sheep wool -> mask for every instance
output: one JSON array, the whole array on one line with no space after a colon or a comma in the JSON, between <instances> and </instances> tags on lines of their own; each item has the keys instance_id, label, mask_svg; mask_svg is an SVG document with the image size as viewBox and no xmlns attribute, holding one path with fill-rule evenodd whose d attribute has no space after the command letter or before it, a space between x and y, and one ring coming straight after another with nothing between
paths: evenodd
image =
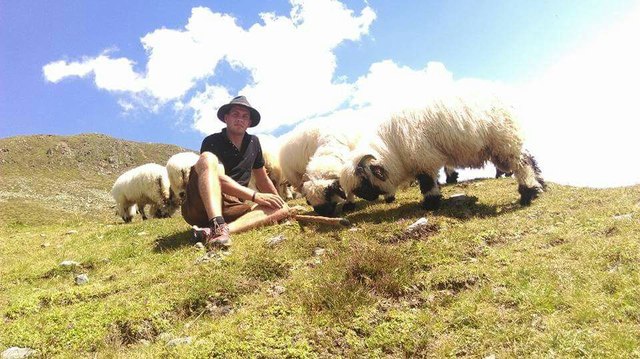
<instances>
[{"instance_id":1,"label":"sheep wool","mask_svg":"<svg viewBox=\"0 0 640 359\"><path fill-rule=\"evenodd\" d=\"M126 223L130 222L138 209L143 219L146 220L145 205L149 204L151 215L157 218L161 218L170 217L176 210L178 206L175 201L175 196L171 190L167 170L165 167L154 163L148 163L127 171L118 177L112 188L111 193L116 203L117 213Z\"/></svg>"},{"instance_id":2,"label":"sheep wool","mask_svg":"<svg viewBox=\"0 0 640 359\"><path fill-rule=\"evenodd\" d=\"M495 95L481 95L462 92L446 94L433 99L423 108L403 111L394 115L388 120L380 124L375 135L353 153L349 162L342 170L340 182L347 194L351 193L368 200L374 200L380 195L384 195L388 201L393 199L398 186L417 177L423 197L423 208L434 209L440 205L441 195L437 179L439 169L445 166L449 169L458 168L481 168L489 160L501 171L514 173L518 183L521 205L527 205L544 189L544 181L535 160L523 147L523 139L512 108Z\"/></svg>"}]
</instances>

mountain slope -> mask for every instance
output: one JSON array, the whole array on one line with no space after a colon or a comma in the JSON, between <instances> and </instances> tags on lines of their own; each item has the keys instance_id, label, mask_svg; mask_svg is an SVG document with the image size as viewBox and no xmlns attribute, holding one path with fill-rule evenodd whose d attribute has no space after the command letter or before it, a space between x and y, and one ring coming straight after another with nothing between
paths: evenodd
<instances>
[{"instance_id":1,"label":"mountain slope","mask_svg":"<svg viewBox=\"0 0 640 359\"><path fill-rule=\"evenodd\" d=\"M0 223L37 224L44 221L78 220L82 218L102 218L113 213L110 208L113 204L110 194L110 188L117 177L127 170L143 164L152 162L164 165L171 155L186 150L177 146L161 144L144 143L122 140L99 134L82 134L73 136L61 136L45 135L23 136L0 139L0 202L2 206L0 213Z\"/></svg>"}]
</instances>

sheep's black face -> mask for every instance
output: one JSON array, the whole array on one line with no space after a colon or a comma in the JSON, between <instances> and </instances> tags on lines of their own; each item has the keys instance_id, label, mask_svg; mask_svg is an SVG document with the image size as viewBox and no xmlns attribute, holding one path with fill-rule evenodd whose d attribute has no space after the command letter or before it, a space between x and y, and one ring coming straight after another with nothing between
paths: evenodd
<instances>
[{"instance_id":1,"label":"sheep's black face","mask_svg":"<svg viewBox=\"0 0 640 359\"><path fill-rule=\"evenodd\" d=\"M362 178L358 187L354 188L353 193L357 196L366 200L371 201L377 200L379 196L384 194L384 192L374 185L366 178Z\"/></svg>"},{"instance_id":2,"label":"sheep's black face","mask_svg":"<svg viewBox=\"0 0 640 359\"><path fill-rule=\"evenodd\" d=\"M315 212L320 215L323 216L331 217L335 215L335 211L337 204L338 203L332 202L328 202L321 205L315 206L313 206Z\"/></svg>"}]
</instances>

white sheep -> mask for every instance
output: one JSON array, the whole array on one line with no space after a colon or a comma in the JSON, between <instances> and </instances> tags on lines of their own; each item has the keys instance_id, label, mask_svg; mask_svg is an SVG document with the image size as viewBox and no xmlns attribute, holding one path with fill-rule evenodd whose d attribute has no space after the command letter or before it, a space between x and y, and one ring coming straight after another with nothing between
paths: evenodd
<instances>
[{"instance_id":1,"label":"white sheep","mask_svg":"<svg viewBox=\"0 0 640 359\"><path fill-rule=\"evenodd\" d=\"M261 134L258 137L260 142L264 160L265 162L264 166L268 176L281 197L286 200L294 198L289 184L282 174L279 157L280 147L277 139L272 136ZM254 176L252 175L248 186L256 191L257 189Z\"/></svg>"},{"instance_id":2,"label":"white sheep","mask_svg":"<svg viewBox=\"0 0 640 359\"><path fill-rule=\"evenodd\" d=\"M143 220L147 219L144 209L145 205L150 204L150 209L151 215L157 218L161 218L170 217L176 210L178 206L175 200L175 196L170 187L170 185L166 167L153 163L149 163L132 169L127 171L118 177L112 188L111 193L117 204L117 214L127 223L131 221L136 211L136 207L142 216Z\"/></svg>"},{"instance_id":3,"label":"white sheep","mask_svg":"<svg viewBox=\"0 0 640 359\"><path fill-rule=\"evenodd\" d=\"M198 154L191 152L181 152L170 157L166 164L170 185L173 192L178 198L181 203L184 201L186 194L186 187L188 183L191 167L196 163L199 158Z\"/></svg>"},{"instance_id":4,"label":"white sheep","mask_svg":"<svg viewBox=\"0 0 640 359\"><path fill-rule=\"evenodd\" d=\"M386 196L388 200L393 199L398 186L414 178L418 179L423 199L423 207L430 209L439 208L441 195L437 179L439 169L445 166L452 168L480 168L489 160L502 172L513 172L518 182L521 204L527 205L544 189L544 183L535 159L523 149L523 141L511 107L505 104L496 96L478 96L458 93L433 98L425 107L417 110L406 110L394 115L388 120L380 124L374 136L352 154L351 160L342 172L340 182L347 194L353 194L368 200L374 200L380 195Z\"/></svg>"},{"instance_id":5,"label":"white sheep","mask_svg":"<svg viewBox=\"0 0 640 359\"><path fill-rule=\"evenodd\" d=\"M343 210L350 210L355 207L353 195L347 197L339 183L340 172L348 160L351 152L356 146L359 137L355 134L349 135L325 129L321 129L315 126L307 126L295 130L286 136L281 146L279 159L284 177L296 191L302 194L318 214L325 215L333 215L338 203L348 200L343 206Z\"/></svg>"}]
</instances>

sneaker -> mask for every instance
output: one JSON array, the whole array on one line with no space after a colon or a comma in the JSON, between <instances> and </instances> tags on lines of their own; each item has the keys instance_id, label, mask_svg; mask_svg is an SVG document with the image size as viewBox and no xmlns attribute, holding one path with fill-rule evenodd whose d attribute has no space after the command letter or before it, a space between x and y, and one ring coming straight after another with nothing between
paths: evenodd
<instances>
[{"instance_id":1,"label":"sneaker","mask_svg":"<svg viewBox=\"0 0 640 359\"><path fill-rule=\"evenodd\" d=\"M217 246L227 247L231 246L231 240L227 223L220 225L214 224L214 228L201 228L193 225L193 234L196 241L202 242L206 247L211 248Z\"/></svg>"}]
</instances>

